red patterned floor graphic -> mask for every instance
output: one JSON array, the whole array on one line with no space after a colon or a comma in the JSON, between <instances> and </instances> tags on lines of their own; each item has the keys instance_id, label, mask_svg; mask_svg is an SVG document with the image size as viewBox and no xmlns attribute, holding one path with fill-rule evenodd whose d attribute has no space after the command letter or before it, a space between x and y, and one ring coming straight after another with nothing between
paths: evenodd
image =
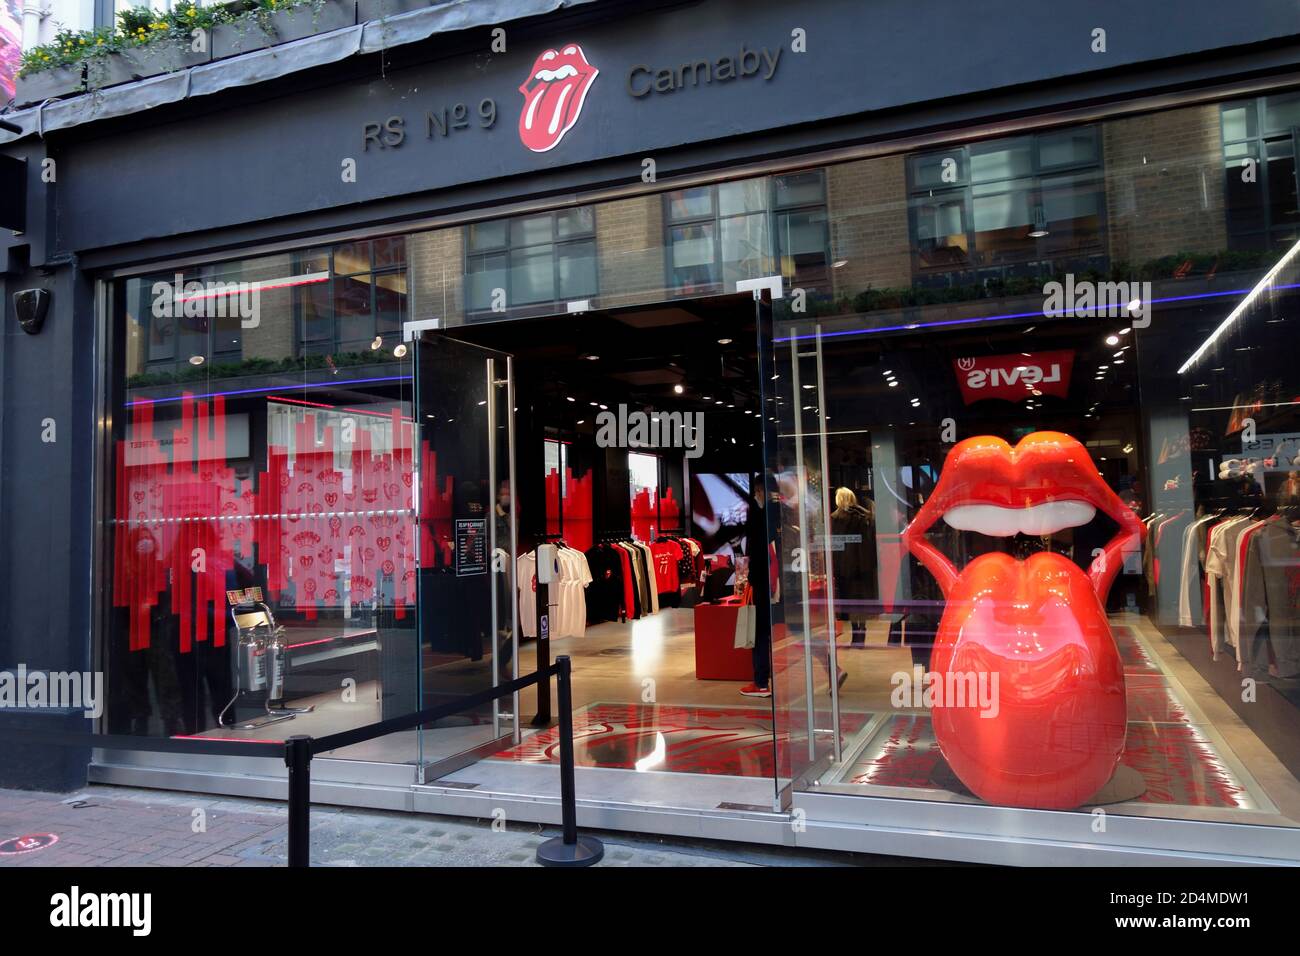
<instances>
[{"instance_id":1,"label":"red patterned floor graphic","mask_svg":"<svg viewBox=\"0 0 1300 956\"><path fill-rule=\"evenodd\" d=\"M758 777L773 777L773 719L770 707L699 707L605 703L592 703L574 713L575 761L580 766ZM492 759L532 763L559 762L559 728L551 728L528 737L521 744L495 755ZM869 715L861 713L842 713L841 724L846 737L864 726Z\"/></svg>"},{"instance_id":2,"label":"red patterned floor graphic","mask_svg":"<svg viewBox=\"0 0 1300 956\"><path fill-rule=\"evenodd\" d=\"M773 776L773 718L770 706L710 707L593 703L575 713L575 753L578 766L759 777ZM1145 647L1127 625L1112 628L1125 668L1129 725L1123 763L1140 773L1148 786L1139 802L1195 807L1235 808L1252 806L1246 790L1198 728ZM936 746L928 714L899 713L887 716L843 778L845 783L968 793L950 771ZM491 758L526 763L558 763L558 729L552 727ZM872 714L843 713L841 724L846 741L869 721ZM778 738L784 752L789 736L781 733ZM820 715L817 726L825 726L829 715Z\"/></svg>"}]
</instances>

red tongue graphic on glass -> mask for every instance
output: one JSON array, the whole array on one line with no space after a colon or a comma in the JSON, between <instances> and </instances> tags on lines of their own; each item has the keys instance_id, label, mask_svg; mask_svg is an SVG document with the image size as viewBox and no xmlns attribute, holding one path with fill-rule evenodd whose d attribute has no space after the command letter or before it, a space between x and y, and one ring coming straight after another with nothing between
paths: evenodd
<instances>
[{"instance_id":1,"label":"red tongue graphic on glass","mask_svg":"<svg viewBox=\"0 0 1300 956\"><path fill-rule=\"evenodd\" d=\"M935 491L903 534L904 544L936 578L947 601L930 662L938 694L931 714L936 738L949 767L974 794L992 804L1050 809L1078 808L1108 782L1124 750L1127 717L1122 663L1105 615L1105 599L1127 549L1138 547L1147 529L1105 483L1083 445L1069 434L1039 431L1025 437L1013 448L999 437L979 436L958 443L948 455ZM960 571L924 534L941 518L952 527L1000 537L1051 534L1089 522L1099 509L1121 527L1086 572L1063 554L1040 551L1022 562L1004 553L981 554ZM996 689L992 706L980 706L975 695L947 692L957 686Z\"/></svg>"},{"instance_id":2,"label":"red tongue graphic on glass","mask_svg":"<svg viewBox=\"0 0 1300 956\"><path fill-rule=\"evenodd\" d=\"M548 49L537 57L528 79L519 87L525 101L520 115L519 134L524 145L534 152L545 152L555 147L578 120L587 94L599 71L587 61L581 48L574 43L558 49Z\"/></svg>"}]
</instances>

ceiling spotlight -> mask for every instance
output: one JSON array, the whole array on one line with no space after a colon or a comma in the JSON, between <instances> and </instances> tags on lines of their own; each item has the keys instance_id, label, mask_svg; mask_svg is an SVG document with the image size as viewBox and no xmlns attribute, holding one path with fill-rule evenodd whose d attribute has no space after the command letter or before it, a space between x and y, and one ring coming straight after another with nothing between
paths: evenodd
<instances>
[{"instance_id":1,"label":"ceiling spotlight","mask_svg":"<svg viewBox=\"0 0 1300 956\"><path fill-rule=\"evenodd\" d=\"M833 262L831 267L836 269L841 268L847 265L848 260L842 259Z\"/></svg>"},{"instance_id":2,"label":"ceiling spotlight","mask_svg":"<svg viewBox=\"0 0 1300 956\"><path fill-rule=\"evenodd\" d=\"M884 375L882 376L888 377L892 375L892 370L884 370L882 374Z\"/></svg>"},{"instance_id":3,"label":"ceiling spotlight","mask_svg":"<svg viewBox=\"0 0 1300 956\"><path fill-rule=\"evenodd\" d=\"M815 386L811 384L805 384L801 387L806 390L810 390L814 388Z\"/></svg>"},{"instance_id":4,"label":"ceiling spotlight","mask_svg":"<svg viewBox=\"0 0 1300 956\"><path fill-rule=\"evenodd\" d=\"M1099 365L1097 370L1102 371L1106 370L1111 366L1107 365Z\"/></svg>"},{"instance_id":5,"label":"ceiling spotlight","mask_svg":"<svg viewBox=\"0 0 1300 956\"><path fill-rule=\"evenodd\" d=\"M576 399L571 396L566 396L566 401L571 402L576 402Z\"/></svg>"},{"instance_id":6,"label":"ceiling spotlight","mask_svg":"<svg viewBox=\"0 0 1300 956\"><path fill-rule=\"evenodd\" d=\"M597 402L592 401L588 404L592 407L599 407Z\"/></svg>"},{"instance_id":7,"label":"ceiling spotlight","mask_svg":"<svg viewBox=\"0 0 1300 956\"><path fill-rule=\"evenodd\" d=\"M718 344L725 346L733 343L733 339L729 338L721 338L717 340Z\"/></svg>"},{"instance_id":8,"label":"ceiling spotlight","mask_svg":"<svg viewBox=\"0 0 1300 956\"><path fill-rule=\"evenodd\" d=\"M897 387L898 384L896 380L891 380L887 383L889 387Z\"/></svg>"},{"instance_id":9,"label":"ceiling spotlight","mask_svg":"<svg viewBox=\"0 0 1300 956\"><path fill-rule=\"evenodd\" d=\"M1113 361L1116 365L1125 363L1125 360L1121 358L1115 358Z\"/></svg>"},{"instance_id":10,"label":"ceiling spotlight","mask_svg":"<svg viewBox=\"0 0 1300 956\"><path fill-rule=\"evenodd\" d=\"M608 410L608 406L604 404L600 404L599 407L602 410Z\"/></svg>"},{"instance_id":11,"label":"ceiling spotlight","mask_svg":"<svg viewBox=\"0 0 1300 956\"><path fill-rule=\"evenodd\" d=\"M377 335L370 345L371 350L379 350L382 346L382 337Z\"/></svg>"},{"instance_id":12,"label":"ceiling spotlight","mask_svg":"<svg viewBox=\"0 0 1300 956\"><path fill-rule=\"evenodd\" d=\"M199 366L203 364L205 360L204 356L195 354L189 358L189 363L195 366Z\"/></svg>"},{"instance_id":13,"label":"ceiling spotlight","mask_svg":"<svg viewBox=\"0 0 1300 956\"><path fill-rule=\"evenodd\" d=\"M591 361L595 361L599 360L599 356L594 354L586 355L586 360Z\"/></svg>"},{"instance_id":14,"label":"ceiling spotlight","mask_svg":"<svg viewBox=\"0 0 1300 956\"><path fill-rule=\"evenodd\" d=\"M1126 335L1131 332L1131 328L1122 328L1119 333L1121 335Z\"/></svg>"},{"instance_id":15,"label":"ceiling spotlight","mask_svg":"<svg viewBox=\"0 0 1300 956\"><path fill-rule=\"evenodd\" d=\"M684 386L680 384L676 384L673 388L674 393L679 395L684 393Z\"/></svg>"},{"instance_id":16,"label":"ceiling spotlight","mask_svg":"<svg viewBox=\"0 0 1300 956\"><path fill-rule=\"evenodd\" d=\"M585 420L577 420L576 425L581 425L585 423Z\"/></svg>"},{"instance_id":17,"label":"ceiling spotlight","mask_svg":"<svg viewBox=\"0 0 1300 956\"><path fill-rule=\"evenodd\" d=\"M1119 344L1119 339L1118 335L1111 334L1105 338L1105 343L1112 346Z\"/></svg>"},{"instance_id":18,"label":"ceiling spotlight","mask_svg":"<svg viewBox=\"0 0 1300 956\"><path fill-rule=\"evenodd\" d=\"M478 406L483 406L487 404L486 400L482 400L477 403Z\"/></svg>"},{"instance_id":19,"label":"ceiling spotlight","mask_svg":"<svg viewBox=\"0 0 1300 956\"><path fill-rule=\"evenodd\" d=\"M398 358L404 357L407 353L407 346L403 343L396 346L393 351L393 355Z\"/></svg>"},{"instance_id":20,"label":"ceiling spotlight","mask_svg":"<svg viewBox=\"0 0 1300 956\"><path fill-rule=\"evenodd\" d=\"M722 405L725 403L721 400L715 400L715 404L718 405Z\"/></svg>"}]
</instances>

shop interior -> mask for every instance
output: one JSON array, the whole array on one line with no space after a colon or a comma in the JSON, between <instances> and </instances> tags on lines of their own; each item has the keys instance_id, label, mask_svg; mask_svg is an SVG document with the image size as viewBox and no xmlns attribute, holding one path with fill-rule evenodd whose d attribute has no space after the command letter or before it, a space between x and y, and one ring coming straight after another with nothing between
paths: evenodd
<instances>
[{"instance_id":1,"label":"shop interior","mask_svg":"<svg viewBox=\"0 0 1300 956\"><path fill-rule=\"evenodd\" d=\"M754 301L750 296L724 296L631 310L457 327L446 336L513 357L515 486L512 495L497 494L497 514L511 506L517 521L520 655L524 672L543 657L570 656L572 664L579 765L627 770L667 770L771 780L773 764L772 700L740 693L754 679L751 650L736 647L737 585L747 578L752 483L763 467ZM548 763L552 757L554 731L531 732L547 705L531 687L519 696L523 742L493 755L499 762ZM549 638L544 648L538 640L536 589L538 547L556 546L560 572L549 586ZM696 430L686 435L668 426L678 418ZM650 432L639 439L636 417Z\"/></svg>"}]
</instances>

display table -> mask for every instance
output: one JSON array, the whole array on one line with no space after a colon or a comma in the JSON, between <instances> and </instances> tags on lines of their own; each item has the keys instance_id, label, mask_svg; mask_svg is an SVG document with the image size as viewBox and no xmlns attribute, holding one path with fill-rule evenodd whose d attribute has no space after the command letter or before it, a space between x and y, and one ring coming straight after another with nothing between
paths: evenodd
<instances>
[{"instance_id":1,"label":"display table","mask_svg":"<svg viewBox=\"0 0 1300 956\"><path fill-rule=\"evenodd\" d=\"M752 649L736 649L734 645L736 621L740 604L738 599L730 598L717 603L698 604L694 609L696 679L713 680L751 681L753 677Z\"/></svg>"}]
</instances>

